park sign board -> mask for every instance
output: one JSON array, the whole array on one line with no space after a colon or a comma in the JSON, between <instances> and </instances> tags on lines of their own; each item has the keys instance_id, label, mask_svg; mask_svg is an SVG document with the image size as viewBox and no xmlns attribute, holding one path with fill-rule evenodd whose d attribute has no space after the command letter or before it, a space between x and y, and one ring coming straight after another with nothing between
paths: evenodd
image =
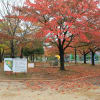
<instances>
[{"instance_id":1,"label":"park sign board","mask_svg":"<svg viewBox=\"0 0 100 100\"><path fill-rule=\"evenodd\" d=\"M27 72L27 59L25 58L5 58L4 61L4 71L11 71L15 73L18 73Z\"/></svg>"},{"instance_id":2,"label":"park sign board","mask_svg":"<svg viewBox=\"0 0 100 100\"><path fill-rule=\"evenodd\" d=\"M4 58L4 71L12 71L13 65L13 59L11 58Z\"/></svg>"},{"instance_id":3,"label":"park sign board","mask_svg":"<svg viewBox=\"0 0 100 100\"><path fill-rule=\"evenodd\" d=\"M34 63L28 63L28 68L34 68Z\"/></svg>"},{"instance_id":4,"label":"park sign board","mask_svg":"<svg viewBox=\"0 0 100 100\"><path fill-rule=\"evenodd\" d=\"M16 58L14 59L13 60L13 72L27 72L27 59L25 58L20 59L22 58Z\"/></svg>"}]
</instances>

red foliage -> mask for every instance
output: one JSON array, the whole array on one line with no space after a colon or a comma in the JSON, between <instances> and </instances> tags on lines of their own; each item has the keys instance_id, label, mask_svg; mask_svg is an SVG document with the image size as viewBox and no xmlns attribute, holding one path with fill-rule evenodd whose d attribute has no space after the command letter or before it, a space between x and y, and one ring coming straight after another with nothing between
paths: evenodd
<instances>
[{"instance_id":1,"label":"red foliage","mask_svg":"<svg viewBox=\"0 0 100 100\"><path fill-rule=\"evenodd\" d=\"M84 34L85 32L89 32L90 33L94 31L90 29L88 21L89 16L97 15L100 14L95 12L98 10L97 5L98 2L93 0L89 1L90 0L80 0L82 1L76 0L55 0L49 0L51 1L45 0L35 0L34 3L30 2L30 0L26 0L26 3L24 4L28 5L28 8L26 10L27 13L32 13L26 16L19 16L19 18L26 20L24 21L38 22L38 21L42 22L43 26L43 28L41 28L41 32L45 35L42 36L46 36L49 32L50 34L47 40L50 41L55 40L57 38L61 40L63 43L63 41L65 38L67 43L69 38L68 35L64 35L64 32L69 32L72 34L80 34L81 39L87 41L89 41L88 40ZM65 33L67 34L69 33ZM94 28L94 25L93 26Z\"/></svg>"}]
</instances>

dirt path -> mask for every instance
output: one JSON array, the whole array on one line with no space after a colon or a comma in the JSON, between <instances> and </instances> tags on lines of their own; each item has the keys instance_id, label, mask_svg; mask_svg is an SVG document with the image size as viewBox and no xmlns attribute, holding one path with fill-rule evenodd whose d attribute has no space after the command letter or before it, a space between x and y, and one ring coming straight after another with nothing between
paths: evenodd
<instances>
[{"instance_id":1,"label":"dirt path","mask_svg":"<svg viewBox=\"0 0 100 100\"><path fill-rule=\"evenodd\" d=\"M16 82L18 81L12 82L14 81L10 81L8 82L0 82L0 100L100 100L100 87L96 87L95 89L80 89L76 91L70 91L62 92L58 92L54 90L50 89L44 90L36 90L38 91L32 90L33 89L27 87L24 82Z\"/></svg>"},{"instance_id":2,"label":"dirt path","mask_svg":"<svg viewBox=\"0 0 100 100\"><path fill-rule=\"evenodd\" d=\"M54 68L33 68L35 69L28 71L31 72L27 75L22 74L14 75L10 75L6 74L3 72L3 68L1 68L0 75L0 100L100 100L100 68L95 68L79 67L75 66L77 67L69 67L69 70L62 72L58 71L58 69Z\"/></svg>"}]
</instances>

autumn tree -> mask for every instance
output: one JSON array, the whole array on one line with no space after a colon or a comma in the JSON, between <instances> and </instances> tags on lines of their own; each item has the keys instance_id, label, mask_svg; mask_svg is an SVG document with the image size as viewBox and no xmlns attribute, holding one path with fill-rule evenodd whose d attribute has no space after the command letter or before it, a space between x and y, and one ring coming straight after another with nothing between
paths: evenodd
<instances>
[{"instance_id":1,"label":"autumn tree","mask_svg":"<svg viewBox=\"0 0 100 100\"><path fill-rule=\"evenodd\" d=\"M3 9L0 9L1 13L0 11L0 15L2 18L1 17L2 20L0 24L0 29L3 34L7 34L8 36L15 37L17 32L18 32L19 24L21 20L17 18L18 17L14 18L9 17L13 14L16 16L16 11L15 13L8 1L7 3L6 3L2 1L1 4L2 2ZM9 40L11 52L11 57L14 58L15 56L15 50L16 40L15 39L11 39Z\"/></svg>"},{"instance_id":2,"label":"autumn tree","mask_svg":"<svg viewBox=\"0 0 100 100\"><path fill-rule=\"evenodd\" d=\"M86 63L86 55L89 53L91 53L91 64L94 65L94 58L95 52L99 50L100 48L100 15L99 17L100 13L100 10L98 9L95 13L95 14L90 15L92 16L87 16L87 24L88 22L87 27L83 24L82 25L84 29L84 34L79 34L77 38L78 41L74 41L77 43L73 43L78 47L78 49L83 56L84 54L84 63Z\"/></svg>"},{"instance_id":3,"label":"autumn tree","mask_svg":"<svg viewBox=\"0 0 100 100\"><path fill-rule=\"evenodd\" d=\"M99 50L100 50L100 15L99 17L100 13L100 10L99 10L96 15L91 15L93 16L89 18L91 18L89 22L91 26L92 33L88 35L87 36L89 40L90 45L89 48L89 49L91 53L91 64L94 65L95 65L95 59L94 61L95 57L95 52Z\"/></svg>"},{"instance_id":4,"label":"autumn tree","mask_svg":"<svg viewBox=\"0 0 100 100\"><path fill-rule=\"evenodd\" d=\"M89 33L91 32L88 28L89 23L87 23L89 16L97 14L96 13L97 10L98 12L98 6L97 8L98 1L90 0L34 0L34 2L33 4L30 0L26 0L25 4L27 4L22 8L19 10L22 12L22 16L19 16L19 18L24 19L22 20L33 22L31 23L38 22L42 24L40 28L40 36L45 36L48 42L53 44L56 45L59 51L60 59L60 69L62 70L66 69L64 67L64 53L66 49L67 48L68 48L76 36L80 34L81 36L81 38L85 38L85 37L84 33L89 31ZM86 29L88 29L87 30L83 30Z\"/></svg>"},{"instance_id":5,"label":"autumn tree","mask_svg":"<svg viewBox=\"0 0 100 100\"><path fill-rule=\"evenodd\" d=\"M24 37L29 40L29 41L23 41L23 42L18 44L18 46L21 48L18 48L22 50L19 50L18 56L19 55L22 59L24 55L25 56L28 58L28 56L30 56L32 61L34 61L35 54L43 54L44 53L43 48L43 42L40 40L34 38L33 40L32 38L32 34L26 34L28 35ZM28 38L26 38L26 37L27 37ZM31 39L29 39L29 38L30 38Z\"/></svg>"},{"instance_id":6,"label":"autumn tree","mask_svg":"<svg viewBox=\"0 0 100 100\"><path fill-rule=\"evenodd\" d=\"M29 22L25 22L18 18L18 17L20 14L20 12L15 10L15 1L11 6L10 1L7 0L7 2L1 1L2 7L2 9L0 9L0 14L1 18L0 23L0 30L2 34L1 35L0 33L1 37L5 37L7 40L5 41L9 41L9 45L11 53L11 57L14 58L16 53L17 53L17 51L19 43L25 42L26 41L27 43L27 39L24 38L24 35L31 32L27 31L29 30L30 26Z\"/></svg>"},{"instance_id":7,"label":"autumn tree","mask_svg":"<svg viewBox=\"0 0 100 100\"><path fill-rule=\"evenodd\" d=\"M100 15L100 10L98 11L97 11L95 15L89 16L91 17L87 16L90 17L88 19L90 20L86 21L90 24L87 26L89 26L88 30L90 31L84 33L86 39L85 40L84 42L84 40L82 41L81 39L80 43L83 43L87 45L86 48L86 50L84 50L88 52L87 53L85 52L82 53L86 54L89 53L90 51L91 55L91 64L94 65L95 65L95 59L94 61L95 53L96 51L100 50L100 18L99 13ZM87 30L86 27L85 30ZM87 42L86 40L87 39Z\"/></svg>"},{"instance_id":8,"label":"autumn tree","mask_svg":"<svg viewBox=\"0 0 100 100\"><path fill-rule=\"evenodd\" d=\"M9 42L8 41L13 39L16 38L8 35L9 34L5 34L1 32L0 33L0 61L1 63L5 54L6 52L7 54L6 50L7 52L10 48L9 47ZM10 51L9 50L9 52L10 52Z\"/></svg>"}]
</instances>

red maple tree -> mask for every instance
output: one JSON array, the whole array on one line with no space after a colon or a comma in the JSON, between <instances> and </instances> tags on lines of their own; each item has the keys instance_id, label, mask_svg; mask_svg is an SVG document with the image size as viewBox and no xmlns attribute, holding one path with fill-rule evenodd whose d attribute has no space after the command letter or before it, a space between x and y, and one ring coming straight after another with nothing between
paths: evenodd
<instances>
[{"instance_id":1,"label":"red maple tree","mask_svg":"<svg viewBox=\"0 0 100 100\"><path fill-rule=\"evenodd\" d=\"M88 32L88 35L96 29L90 29L90 27L88 21L92 14L93 15L98 15L98 13L97 13L99 9L97 6L98 2L97 0L96 1L92 0L34 0L34 2L33 4L30 0L26 0L25 5L23 8L17 8L18 11L19 9L22 13L22 16L18 16L25 21L29 21L33 23L37 22L40 23L41 23L40 32L40 36L46 37L46 43L48 40L48 42L53 44L56 45L59 51L60 59L60 69L62 70L66 69L64 67L64 53L66 49L67 48L68 48L73 41L75 36L76 37L79 35L81 36L81 38L87 41L87 39L84 33ZM77 37L76 39L75 37L75 41L77 41ZM94 24L93 27L95 27Z\"/></svg>"}]
</instances>

